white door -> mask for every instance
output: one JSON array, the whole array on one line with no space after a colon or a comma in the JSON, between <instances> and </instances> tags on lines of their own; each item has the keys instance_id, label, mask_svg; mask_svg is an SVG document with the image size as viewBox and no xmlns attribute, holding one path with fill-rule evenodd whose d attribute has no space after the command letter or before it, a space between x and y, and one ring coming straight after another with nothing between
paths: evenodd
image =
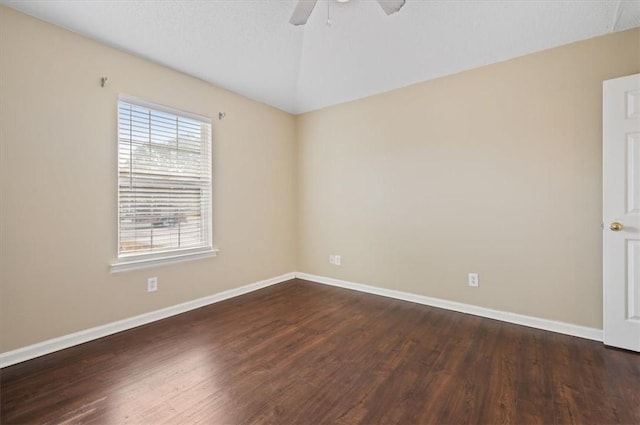
<instances>
[{"instance_id":1,"label":"white door","mask_svg":"<svg viewBox=\"0 0 640 425\"><path fill-rule=\"evenodd\" d=\"M629 76L605 81L603 85L603 254L604 321L604 344L640 352L640 74Z\"/></svg>"}]
</instances>

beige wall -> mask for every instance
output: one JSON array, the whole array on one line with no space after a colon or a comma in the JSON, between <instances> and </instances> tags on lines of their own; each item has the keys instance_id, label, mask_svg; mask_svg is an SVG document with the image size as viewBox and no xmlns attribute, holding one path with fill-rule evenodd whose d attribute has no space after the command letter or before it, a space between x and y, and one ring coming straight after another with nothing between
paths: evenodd
<instances>
[{"instance_id":1,"label":"beige wall","mask_svg":"<svg viewBox=\"0 0 640 425\"><path fill-rule=\"evenodd\" d=\"M295 270L295 171L295 117L187 76L95 42L0 6L0 171L1 175L0 352L194 299ZM120 93L212 117L214 145L214 244L221 249L218 257L145 270L109 274L109 265L116 258L116 101ZM159 277L159 292L146 293L146 277ZM98 82L103 74L109 77L108 85L102 90ZM217 121L217 112L226 111L226 119Z\"/></svg>"},{"instance_id":2,"label":"beige wall","mask_svg":"<svg viewBox=\"0 0 640 425\"><path fill-rule=\"evenodd\" d=\"M601 81L640 72L640 33L637 29L557 48L300 116L297 122L299 158L299 271L597 328L602 326L601 243ZM467 272L480 273L480 289L467 287ZM342 267L328 265L328 254L342 254Z\"/></svg>"}]
</instances>

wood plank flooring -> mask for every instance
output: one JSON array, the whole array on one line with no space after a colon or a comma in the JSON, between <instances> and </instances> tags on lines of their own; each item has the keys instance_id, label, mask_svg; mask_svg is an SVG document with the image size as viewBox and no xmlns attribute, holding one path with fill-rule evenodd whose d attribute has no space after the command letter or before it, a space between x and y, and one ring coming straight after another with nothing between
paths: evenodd
<instances>
[{"instance_id":1,"label":"wood plank flooring","mask_svg":"<svg viewBox=\"0 0 640 425\"><path fill-rule=\"evenodd\" d=\"M63 423L140 424L416 424L640 424L640 355L605 347L600 343L299 280L295 280L3 369L0 373L0 419L3 424L59 424Z\"/></svg>"}]
</instances>

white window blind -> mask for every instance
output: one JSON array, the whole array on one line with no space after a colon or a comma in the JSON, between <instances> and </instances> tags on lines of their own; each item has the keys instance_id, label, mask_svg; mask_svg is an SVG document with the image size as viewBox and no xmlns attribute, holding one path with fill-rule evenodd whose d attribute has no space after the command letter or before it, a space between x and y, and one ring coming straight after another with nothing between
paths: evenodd
<instances>
[{"instance_id":1,"label":"white window blind","mask_svg":"<svg viewBox=\"0 0 640 425\"><path fill-rule=\"evenodd\" d=\"M211 121L207 118L121 96L118 103L118 203L119 241L118 258L125 259L163 258L193 252L211 250Z\"/></svg>"}]
</instances>

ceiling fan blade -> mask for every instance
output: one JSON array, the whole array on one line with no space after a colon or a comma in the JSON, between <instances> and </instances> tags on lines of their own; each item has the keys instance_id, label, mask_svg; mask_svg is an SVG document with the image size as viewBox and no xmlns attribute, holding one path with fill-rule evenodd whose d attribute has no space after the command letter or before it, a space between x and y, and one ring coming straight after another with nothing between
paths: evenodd
<instances>
[{"instance_id":1,"label":"ceiling fan blade","mask_svg":"<svg viewBox=\"0 0 640 425\"><path fill-rule=\"evenodd\" d=\"M297 26L306 24L307 21L311 13L317 2L317 0L299 0L294 11L290 20L290 23Z\"/></svg>"},{"instance_id":2,"label":"ceiling fan blade","mask_svg":"<svg viewBox=\"0 0 640 425\"><path fill-rule=\"evenodd\" d=\"M404 5L405 4L405 0L377 0L380 5L387 15L389 15L399 11Z\"/></svg>"}]
</instances>

